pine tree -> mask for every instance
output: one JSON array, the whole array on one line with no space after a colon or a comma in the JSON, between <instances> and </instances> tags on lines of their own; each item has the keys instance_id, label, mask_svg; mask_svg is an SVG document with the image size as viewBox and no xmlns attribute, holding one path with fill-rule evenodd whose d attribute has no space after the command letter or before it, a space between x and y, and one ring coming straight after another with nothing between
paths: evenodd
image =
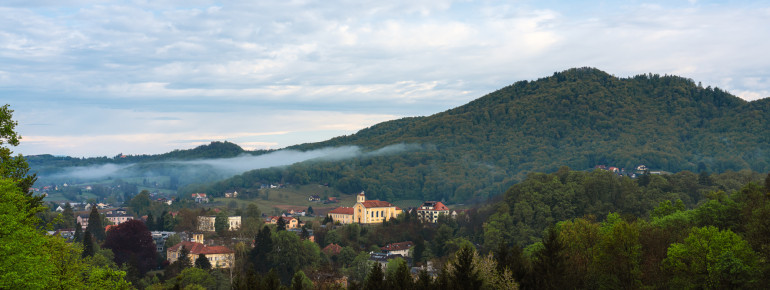
<instances>
[{"instance_id":1,"label":"pine tree","mask_svg":"<svg viewBox=\"0 0 770 290\"><path fill-rule=\"evenodd\" d=\"M208 270L212 268L212 266L209 261L205 256L204 254L199 254L198 258L195 261L195 267L198 268L206 270Z\"/></svg>"},{"instance_id":2,"label":"pine tree","mask_svg":"<svg viewBox=\"0 0 770 290\"><path fill-rule=\"evenodd\" d=\"M92 205L92 209L89 217L88 224L86 230L91 233L93 238L97 241L103 241L105 237L105 232L104 227L102 223L102 217L97 210L96 205Z\"/></svg>"},{"instance_id":3,"label":"pine tree","mask_svg":"<svg viewBox=\"0 0 770 290\"><path fill-rule=\"evenodd\" d=\"M146 222L145 224L149 231L153 231L156 230L155 222L152 213L148 213Z\"/></svg>"},{"instance_id":4,"label":"pine tree","mask_svg":"<svg viewBox=\"0 0 770 290\"><path fill-rule=\"evenodd\" d=\"M281 231L286 230L286 221L282 218L284 217L279 217L279 218L277 222L277 231Z\"/></svg>"},{"instance_id":5,"label":"pine tree","mask_svg":"<svg viewBox=\"0 0 770 290\"><path fill-rule=\"evenodd\" d=\"M77 223L75 227L74 237L73 238L73 242L78 243L82 242L83 238L82 225L79 223Z\"/></svg>"},{"instance_id":6,"label":"pine tree","mask_svg":"<svg viewBox=\"0 0 770 290\"><path fill-rule=\"evenodd\" d=\"M452 263L452 268L449 274L449 282L452 287L456 289L480 289L483 282L478 271L474 265L473 262L476 250L466 245L461 248L456 254L454 261Z\"/></svg>"},{"instance_id":7,"label":"pine tree","mask_svg":"<svg viewBox=\"0 0 770 290\"><path fill-rule=\"evenodd\" d=\"M255 247L251 250L250 255L250 260L257 272L262 273L266 273L271 266L268 262L268 255L272 250L273 246L272 239L272 232L268 226L263 226L262 230L259 232L255 238Z\"/></svg>"},{"instance_id":8,"label":"pine tree","mask_svg":"<svg viewBox=\"0 0 770 290\"><path fill-rule=\"evenodd\" d=\"M92 237L91 233L87 230L86 231L83 240L83 248L82 257L88 257L93 256L94 252Z\"/></svg>"},{"instance_id":9,"label":"pine tree","mask_svg":"<svg viewBox=\"0 0 770 290\"><path fill-rule=\"evenodd\" d=\"M165 210L164 210L160 216L156 218L155 226L156 224L156 230L160 231L164 231L168 230L165 228L165 217L167 213Z\"/></svg>"},{"instance_id":10,"label":"pine tree","mask_svg":"<svg viewBox=\"0 0 770 290\"><path fill-rule=\"evenodd\" d=\"M366 279L364 283L364 289L371 290L385 289L384 276L380 263L375 263Z\"/></svg>"},{"instance_id":11,"label":"pine tree","mask_svg":"<svg viewBox=\"0 0 770 290\"><path fill-rule=\"evenodd\" d=\"M182 247L179 252L179 257L176 262L178 263L179 270L180 272L185 269L192 267L192 263L190 260L189 255L189 251L183 244Z\"/></svg>"}]
</instances>

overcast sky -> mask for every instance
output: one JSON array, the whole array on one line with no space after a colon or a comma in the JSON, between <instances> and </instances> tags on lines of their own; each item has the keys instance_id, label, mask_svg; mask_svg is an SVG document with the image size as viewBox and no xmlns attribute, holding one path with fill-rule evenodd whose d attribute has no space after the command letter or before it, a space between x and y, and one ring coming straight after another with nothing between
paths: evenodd
<instances>
[{"instance_id":1,"label":"overcast sky","mask_svg":"<svg viewBox=\"0 0 770 290\"><path fill-rule=\"evenodd\" d=\"M23 141L15 153L81 156L113 156L119 154L153 154L194 147L214 141L232 141L247 149L280 148L299 143L315 142L354 132L377 123L406 116L424 116L450 109L520 80L532 80L573 67L593 66L621 78L644 73L674 74L726 90L749 101L770 96L770 4L766 1L448 1L437 0L339 1L305 1L107 0L4 0L0 5L0 101L11 105Z\"/></svg>"}]
</instances>

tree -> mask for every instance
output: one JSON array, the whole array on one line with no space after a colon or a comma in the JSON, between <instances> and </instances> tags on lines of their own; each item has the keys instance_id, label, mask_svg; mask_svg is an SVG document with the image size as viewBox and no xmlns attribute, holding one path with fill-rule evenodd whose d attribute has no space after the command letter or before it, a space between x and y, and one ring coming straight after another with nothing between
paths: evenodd
<instances>
[{"instance_id":1,"label":"tree","mask_svg":"<svg viewBox=\"0 0 770 290\"><path fill-rule=\"evenodd\" d=\"M147 214L147 219L146 223L145 223L148 229L148 230L152 231L156 230L155 227L155 223L154 218L151 212Z\"/></svg>"},{"instance_id":2,"label":"tree","mask_svg":"<svg viewBox=\"0 0 770 290\"><path fill-rule=\"evenodd\" d=\"M566 260L564 256L564 245L560 242L558 231L555 226L550 226L542 240L542 248L535 253L532 261L535 287L539 289L565 289L567 285L564 285L564 279L566 268Z\"/></svg>"},{"instance_id":3,"label":"tree","mask_svg":"<svg viewBox=\"0 0 770 290\"><path fill-rule=\"evenodd\" d=\"M83 237L82 226L80 223L77 223L75 227L75 230L73 240L74 243L80 243L83 241Z\"/></svg>"},{"instance_id":4,"label":"tree","mask_svg":"<svg viewBox=\"0 0 770 290\"><path fill-rule=\"evenodd\" d=\"M136 215L141 216L148 210L151 204L150 192L146 190L142 190L140 193L135 196L128 202L131 209Z\"/></svg>"},{"instance_id":5,"label":"tree","mask_svg":"<svg viewBox=\"0 0 770 290\"><path fill-rule=\"evenodd\" d=\"M291 289L296 290L307 290L314 289L314 286L311 280L305 275L303 271L299 270L295 272L293 276L291 285Z\"/></svg>"},{"instance_id":6,"label":"tree","mask_svg":"<svg viewBox=\"0 0 770 290\"><path fill-rule=\"evenodd\" d=\"M12 119L13 110L10 110L8 103L0 108L0 177L11 179L21 191L26 202L26 205L23 211L31 217L37 213L44 210L43 203L43 195L35 195L30 189L37 179L36 174L28 175L29 167L24 157L20 154L12 158L12 151L3 145L7 143L12 146L18 146L21 138L15 131L15 127L18 123Z\"/></svg>"},{"instance_id":7,"label":"tree","mask_svg":"<svg viewBox=\"0 0 770 290\"><path fill-rule=\"evenodd\" d=\"M29 215L27 211L29 204L25 196L12 179L6 178L0 178L0 218L3 222L0 232L0 282L0 288L7 289L42 289L54 282L54 267L50 262L52 257L45 252L49 238L40 233L35 227L38 221L35 215ZM31 209L36 212L42 209Z\"/></svg>"},{"instance_id":8,"label":"tree","mask_svg":"<svg viewBox=\"0 0 770 290\"><path fill-rule=\"evenodd\" d=\"M180 289L195 289L195 285L199 286L203 289L217 289L217 282L216 278L211 275L206 271L202 269L198 268L185 268L180 274L177 278L177 282Z\"/></svg>"},{"instance_id":9,"label":"tree","mask_svg":"<svg viewBox=\"0 0 770 290\"><path fill-rule=\"evenodd\" d=\"M227 214L225 212L221 212L216 215L215 220L214 226L215 230L219 235L223 235L229 228L229 223Z\"/></svg>"},{"instance_id":10,"label":"tree","mask_svg":"<svg viewBox=\"0 0 770 290\"><path fill-rule=\"evenodd\" d=\"M364 285L364 289L373 290L386 289L384 281L384 275L380 263L375 263L371 270L367 276Z\"/></svg>"},{"instance_id":11,"label":"tree","mask_svg":"<svg viewBox=\"0 0 770 290\"><path fill-rule=\"evenodd\" d=\"M64 207L62 214L63 220L63 227L69 229L75 226L76 222L76 220L73 209L70 203L68 202L67 202Z\"/></svg>"},{"instance_id":12,"label":"tree","mask_svg":"<svg viewBox=\"0 0 770 290\"><path fill-rule=\"evenodd\" d=\"M673 273L671 284L672 288L685 289L699 288L704 289L748 289L755 288L759 273L758 269L759 263L757 253L753 251L747 242L738 235L729 230L720 230L712 225L700 228L693 228L683 243L674 243L668 249L667 256L663 262L663 267Z\"/></svg>"},{"instance_id":13,"label":"tree","mask_svg":"<svg viewBox=\"0 0 770 290\"><path fill-rule=\"evenodd\" d=\"M197 259L195 261L195 267L198 268L205 270L209 270L213 267L212 266L209 261L204 254L199 254Z\"/></svg>"},{"instance_id":14,"label":"tree","mask_svg":"<svg viewBox=\"0 0 770 290\"><path fill-rule=\"evenodd\" d=\"M255 244L254 248L250 251L250 260L257 272L262 273L267 273L271 266L268 260L268 256L272 251L273 247L272 232L268 226L263 226L262 230L257 235L255 238Z\"/></svg>"},{"instance_id":15,"label":"tree","mask_svg":"<svg viewBox=\"0 0 770 290\"><path fill-rule=\"evenodd\" d=\"M154 242L150 232L142 221L138 220L129 220L116 226L109 231L105 240L103 247L112 250L115 256L115 262L120 265L128 263L136 268L142 276L156 265L157 261L157 254Z\"/></svg>"},{"instance_id":16,"label":"tree","mask_svg":"<svg viewBox=\"0 0 770 290\"><path fill-rule=\"evenodd\" d=\"M307 214L312 216L314 214L314 210L313 210L312 206L309 206L307 210Z\"/></svg>"},{"instance_id":17,"label":"tree","mask_svg":"<svg viewBox=\"0 0 770 290\"><path fill-rule=\"evenodd\" d=\"M282 231L286 230L286 221L282 218L284 217L279 217L278 222L277 220L277 225L276 230L278 231Z\"/></svg>"},{"instance_id":18,"label":"tree","mask_svg":"<svg viewBox=\"0 0 770 290\"><path fill-rule=\"evenodd\" d=\"M412 289L414 285L414 282L411 276L407 263L403 258L399 258L389 260L386 269L386 278L387 284L390 289Z\"/></svg>"},{"instance_id":19,"label":"tree","mask_svg":"<svg viewBox=\"0 0 770 290\"><path fill-rule=\"evenodd\" d=\"M474 264L475 249L466 245L461 248L455 255L454 259L450 262L448 271L449 283L453 289L480 289L483 283L478 270Z\"/></svg>"},{"instance_id":20,"label":"tree","mask_svg":"<svg viewBox=\"0 0 770 290\"><path fill-rule=\"evenodd\" d=\"M176 262L180 271L182 271L185 269L192 267L192 262L190 261L189 254L189 249L188 249L183 245L179 252L179 256Z\"/></svg>"},{"instance_id":21,"label":"tree","mask_svg":"<svg viewBox=\"0 0 770 290\"><path fill-rule=\"evenodd\" d=\"M87 229L86 231L83 238L83 248L82 257L89 257L94 255L94 247L91 234Z\"/></svg>"},{"instance_id":22,"label":"tree","mask_svg":"<svg viewBox=\"0 0 770 290\"><path fill-rule=\"evenodd\" d=\"M86 231L90 232L95 240L99 241L103 241L105 238L105 231L104 227L102 223L102 215L99 213L95 204L92 204L87 227L86 226Z\"/></svg>"}]
</instances>

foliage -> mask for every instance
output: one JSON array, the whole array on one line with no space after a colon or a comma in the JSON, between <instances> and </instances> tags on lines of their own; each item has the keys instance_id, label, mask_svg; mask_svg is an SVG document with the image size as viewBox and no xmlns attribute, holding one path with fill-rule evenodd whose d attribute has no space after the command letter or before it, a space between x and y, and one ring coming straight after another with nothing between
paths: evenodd
<instances>
[{"instance_id":1,"label":"foliage","mask_svg":"<svg viewBox=\"0 0 770 290\"><path fill-rule=\"evenodd\" d=\"M211 266L210 262L206 256L200 253L195 261L195 267L198 268L205 270L209 270L212 268L212 264Z\"/></svg>"},{"instance_id":2,"label":"foliage","mask_svg":"<svg viewBox=\"0 0 770 290\"><path fill-rule=\"evenodd\" d=\"M359 157L344 160L304 162L285 167L251 171L209 186L206 192L216 192L226 188L248 188L261 183L326 184L347 194L364 190L373 198L392 201L403 199L442 200L456 202L481 201L524 179L530 172L555 172L562 164L582 171L601 164L630 170L641 164L663 171L721 172L749 169L762 172L770 170L770 114L770 100L747 102L718 88L702 87L689 79L675 76L641 75L629 78L618 78L593 68L575 68L533 81L520 81L459 107L426 117L405 118L381 123L348 136L342 136L323 142L298 145L288 148L302 151L337 146L361 146L362 153Z\"/></svg>"},{"instance_id":3,"label":"foliage","mask_svg":"<svg viewBox=\"0 0 770 290\"><path fill-rule=\"evenodd\" d=\"M157 265L157 252L151 234L142 221L138 220L129 220L111 228L108 232L103 247L112 250L115 257L115 262L120 265L128 263L139 271L141 277L148 271Z\"/></svg>"},{"instance_id":4,"label":"foliage","mask_svg":"<svg viewBox=\"0 0 770 290\"><path fill-rule=\"evenodd\" d=\"M314 289L314 287L312 281L305 275L303 271L299 270L298 271L294 273L291 284L291 289L296 290L309 290Z\"/></svg>"},{"instance_id":5,"label":"foliage","mask_svg":"<svg viewBox=\"0 0 770 290\"><path fill-rule=\"evenodd\" d=\"M673 272L672 286L682 289L703 289L754 288L758 275L758 264L757 253L753 251L747 242L738 235L729 230L721 230L712 226L693 229L683 243L676 243L669 246L667 258L663 262L663 266Z\"/></svg>"},{"instance_id":6,"label":"foliage","mask_svg":"<svg viewBox=\"0 0 770 290\"><path fill-rule=\"evenodd\" d=\"M86 226L86 231L90 232L93 236L96 241L103 241L105 238L105 228L102 222L104 217L99 213L95 204L92 204L87 227Z\"/></svg>"}]
</instances>

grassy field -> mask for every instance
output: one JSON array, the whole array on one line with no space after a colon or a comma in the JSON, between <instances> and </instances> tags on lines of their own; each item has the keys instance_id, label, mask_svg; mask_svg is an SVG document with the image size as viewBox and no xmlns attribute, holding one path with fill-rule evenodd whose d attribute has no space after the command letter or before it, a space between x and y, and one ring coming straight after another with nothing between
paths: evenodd
<instances>
[{"instance_id":1,"label":"grassy field","mask_svg":"<svg viewBox=\"0 0 770 290\"><path fill-rule=\"evenodd\" d=\"M291 209L300 210L306 210L311 205L318 216L334 208L342 206L352 206L355 202L355 195L349 195L343 194L331 188L320 185L304 185L302 186L289 186L284 188L260 190L260 196L254 199L246 200L235 198L213 198L211 206L219 206L227 208L232 206L243 207L250 203L256 203L262 212L271 215L276 215L283 211ZM311 202L307 199L312 195L317 195L321 197L336 197L339 202L337 203L324 204L320 202Z\"/></svg>"}]
</instances>

